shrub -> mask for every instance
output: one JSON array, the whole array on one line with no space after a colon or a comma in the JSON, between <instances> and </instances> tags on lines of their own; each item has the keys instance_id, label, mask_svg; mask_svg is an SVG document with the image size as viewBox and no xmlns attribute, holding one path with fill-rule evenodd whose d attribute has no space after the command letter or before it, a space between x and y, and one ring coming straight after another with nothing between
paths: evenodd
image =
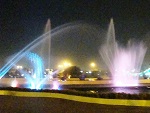
<instances>
[{"instance_id":1,"label":"shrub","mask_svg":"<svg viewBox=\"0 0 150 113\"><path fill-rule=\"evenodd\" d=\"M128 99L143 100L150 100L150 94L146 93L134 94L118 93L114 93L110 92L111 93L106 93L100 92L102 93L91 91L87 91L89 92L85 91L71 90L70 89L66 90L51 90L45 89L41 90L37 90L22 88L16 88L8 87L2 88L1 86L0 90L4 90L17 91L32 92L41 92L54 93L58 93L72 95L82 96L91 97L100 98L115 99Z\"/></svg>"}]
</instances>

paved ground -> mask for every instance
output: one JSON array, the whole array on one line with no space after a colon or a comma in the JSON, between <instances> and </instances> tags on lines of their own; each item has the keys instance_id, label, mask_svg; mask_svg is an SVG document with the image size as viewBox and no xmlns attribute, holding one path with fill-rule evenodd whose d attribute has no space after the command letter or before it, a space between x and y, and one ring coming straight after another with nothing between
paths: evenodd
<instances>
[{"instance_id":1,"label":"paved ground","mask_svg":"<svg viewBox=\"0 0 150 113\"><path fill-rule=\"evenodd\" d=\"M86 80L82 80L84 81L77 79L79 78L70 78L72 79L68 79L67 81L59 81L58 80L60 79L54 79L54 82L55 80L56 82L57 80L59 84L63 85L72 84L78 85L76 84L92 84L107 85L112 85L112 80L108 79L98 80L94 80L97 78L86 78ZM23 78L4 78L0 79L0 84L5 84L9 85L13 82L12 81L16 80L18 83L19 84L26 84L27 82L27 80ZM139 82L139 84L149 86L150 84L150 79L140 79ZM46 80L44 84L53 84L53 81L50 80Z\"/></svg>"},{"instance_id":2,"label":"paved ground","mask_svg":"<svg viewBox=\"0 0 150 113\"><path fill-rule=\"evenodd\" d=\"M46 98L31 98L23 97L5 96L0 96L0 113L149 113L150 111L150 107L138 107L120 106L103 105L97 104L93 104L78 102L67 100L62 99Z\"/></svg>"}]
</instances>

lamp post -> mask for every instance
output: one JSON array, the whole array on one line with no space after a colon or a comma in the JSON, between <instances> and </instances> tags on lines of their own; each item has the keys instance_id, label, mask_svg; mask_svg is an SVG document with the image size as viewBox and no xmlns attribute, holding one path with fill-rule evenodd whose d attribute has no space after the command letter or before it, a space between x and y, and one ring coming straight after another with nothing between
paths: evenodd
<instances>
[{"instance_id":1,"label":"lamp post","mask_svg":"<svg viewBox=\"0 0 150 113\"><path fill-rule=\"evenodd\" d=\"M93 71L95 69L96 65L93 61L90 65L90 66L92 69Z\"/></svg>"},{"instance_id":2,"label":"lamp post","mask_svg":"<svg viewBox=\"0 0 150 113\"><path fill-rule=\"evenodd\" d=\"M73 65L70 64L72 63L66 62L62 63L64 64L59 64L58 67L60 69L65 69Z\"/></svg>"}]
</instances>

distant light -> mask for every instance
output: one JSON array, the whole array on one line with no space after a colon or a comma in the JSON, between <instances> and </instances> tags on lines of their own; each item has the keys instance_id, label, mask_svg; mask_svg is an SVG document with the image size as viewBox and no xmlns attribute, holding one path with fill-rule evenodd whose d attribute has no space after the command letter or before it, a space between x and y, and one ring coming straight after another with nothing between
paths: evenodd
<instances>
[{"instance_id":1,"label":"distant light","mask_svg":"<svg viewBox=\"0 0 150 113\"><path fill-rule=\"evenodd\" d=\"M70 67L71 65L71 63L65 62L64 61L64 65L63 63L64 67Z\"/></svg>"},{"instance_id":2,"label":"distant light","mask_svg":"<svg viewBox=\"0 0 150 113\"><path fill-rule=\"evenodd\" d=\"M90 65L91 67L95 67L96 65L93 61Z\"/></svg>"},{"instance_id":3,"label":"distant light","mask_svg":"<svg viewBox=\"0 0 150 113\"><path fill-rule=\"evenodd\" d=\"M63 68L63 65L58 65L58 68Z\"/></svg>"},{"instance_id":4,"label":"distant light","mask_svg":"<svg viewBox=\"0 0 150 113\"><path fill-rule=\"evenodd\" d=\"M79 71L82 73L83 73L83 71Z\"/></svg>"},{"instance_id":5,"label":"distant light","mask_svg":"<svg viewBox=\"0 0 150 113\"><path fill-rule=\"evenodd\" d=\"M23 69L23 66L17 65L19 66L16 66L17 69Z\"/></svg>"},{"instance_id":6,"label":"distant light","mask_svg":"<svg viewBox=\"0 0 150 113\"><path fill-rule=\"evenodd\" d=\"M95 81L95 79L90 78L89 81Z\"/></svg>"},{"instance_id":7,"label":"distant light","mask_svg":"<svg viewBox=\"0 0 150 113\"><path fill-rule=\"evenodd\" d=\"M63 64L58 65L58 68L63 69L70 67L72 64L68 62L65 61Z\"/></svg>"},{"instance_id":8,"label":"distant light","mask_svg":"<svg viewBox=\"0 0 150 113\"><path fill-rule=\"evenodd\" d=\"M68 78L69 80L71 77L71 75L69 75Z\"/></svg>"},{"instance_id":9,"label":"distant light","mask_svg":"<svg viewBox=\"0 0 150 113\"><path fill-rule=\"evenodd\" d=\"M92 73L90 70L88 73Z\"/></svg>"}]
</instances>

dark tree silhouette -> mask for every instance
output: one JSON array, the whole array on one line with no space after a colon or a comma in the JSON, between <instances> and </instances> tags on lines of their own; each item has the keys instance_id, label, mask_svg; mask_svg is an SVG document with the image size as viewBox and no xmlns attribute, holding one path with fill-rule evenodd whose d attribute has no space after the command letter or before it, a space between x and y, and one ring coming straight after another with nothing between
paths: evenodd
<instances>
[{"instance_id":1,"label":"dark tree silhouette","mask_svg":"<svg viewBox=\"0 0 150 113\"><path fill-rule=\"evenodd\" d=\"M72 66L66 69L65 70L63 73L65 76L70 75L72 76L70 77L78 78L79 76L80 74L81 76L81 71L80 73L81 69L79 67L75 66Z\"/></svg>"}]
</instances>

